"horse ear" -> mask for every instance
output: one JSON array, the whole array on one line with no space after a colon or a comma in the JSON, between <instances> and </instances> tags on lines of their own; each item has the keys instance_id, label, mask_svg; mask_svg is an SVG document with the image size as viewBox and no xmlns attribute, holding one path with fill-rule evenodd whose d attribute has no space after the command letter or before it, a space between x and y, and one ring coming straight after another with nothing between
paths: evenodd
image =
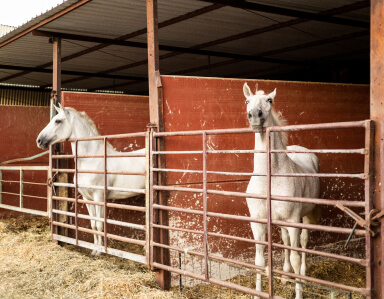
<instances>
[{"instance_id":1,"label":"horse ear","mask_svg":"<svg viewBox=\"0 0 384 299\"><path fill-rule=\"evenodd\" d=\"M247 84L246 82L243 87L243 92L245 97L248 98L252 96L253 96L253 95L248 85Z\"/></svg>"},{"instance_id":2,"label":"horse ear","mask_svg":"<svg viewBox=\"0 0 384 299\"><path fill-rule=\"evenodd\" d=\"M60 108L56 106L53 104L53 106L57 112L58 113L62 112L61 111Z\"/></svg>"},{"instance_id":3,"label":"horse ear","mask_svg":"<svg viewBox=\"0 0 384 299\"><path fill-rule=\"evenodd\" d=\"M271 92L268 96L268 100L271 104L273 102L274 98L276 95L276 87L273 92Z\"/></svg>"}]
</instances>

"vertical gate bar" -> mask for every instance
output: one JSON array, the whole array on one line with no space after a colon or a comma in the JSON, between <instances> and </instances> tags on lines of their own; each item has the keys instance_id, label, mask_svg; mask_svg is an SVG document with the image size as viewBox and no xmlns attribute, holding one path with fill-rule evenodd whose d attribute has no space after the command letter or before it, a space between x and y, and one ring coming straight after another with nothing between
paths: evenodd
<instances>
[{"instance_id":1,"label":"vertical gate bar","mask_svg":"<svg viewBox=\"0 0 384 299\"><path fill-rule=\"evenodd\" d=\"M52 222L52 213L51 209L52 209L51 203L52 199L52 186L50 186L50 183L52 179L51 172L50 168L48 166L47 175L47 215L51 222ZM1 200L1 196L0 198Z\"/></svg>"},{"instance_id":2,"label":"vertical gate bar","mask_svg":"<svg viewBox=\"0 0 384 299\"><path fill-rule=\"evenodd\" d=\"M374 123L371 121L366 121L365 136L365 147L366 151L364 164L365 182L365 221L369 224L369 218L370 212L373 208L373 150L374 142L373 144L374 136ZM370 295L365 298L372 298L373 282L373 248L372 237L369 231L370 230L366 230L365 237L365 245L366 257L369 261L366 268L366 288L371 290Z\"/></svg>"},{"instance_id":3,"label":"vertical gate bar","mask_svg":"<svg viewBox=\"0 0 384 299\"><path fill-rule=\"evenodd\" d=\"M203 234L204 241L203 239L204 252L205 268L204 266L205 277L206 281L209 281L208 262L208 236L207 227L208 223L207 222L207 161L206 138L206 134L204 131L202 135L203 149L203 216L204 236Z\"/></svg>"},{"instance_id":4,"label":"vertical gate bar","mask_svg":"<svg viewBox=\"0 0 384 299\"><path fill-rule=\"evenodd\" d=\"M2 204L2 171L0 168L0 204Z\"/></svg>"},{"instance_id":5,"label":"vertical gate bar","mask_svg":"<svg viewBox=\"0 0 384 299\"><path fill-rule=\"evenodd\" d=\"M75 157L74 161L75 171L75 192L75 225L76 229L75 230L76 244L78 247L78 140L75 141L74 153Z\"/></svg>"},{"instance_id":6,"label":"vertical gate bar","mask_svg":"<svg viewBox=\"0 0 384 299\"><path fill-rule=\"evenodd\" d=\"M153 246L154 238L154 230L153 226L154 212L153 206L154 200L154 192L158 192L153 190L154 182L154 170L153 172L155 157L154 159L153 148L156 144L155 137L153 137L153 130L154 129L150 128L150 132L151 137L150 138L151 142L150 153L150 185L151 187L149 208L150 210L149 216L150 234L150 268L153 272L154 268L153 266L154 258L154 250Z\"/></svg>"},{"instance_id":7,"label":"vertical gate bar","mask_svg":"<svg viewBox=\"0 0 384 299\"><path fill-rule=\"evenodd\" d=\"M272 299L273 295L273 273L272 250L272 213L271 208L272 210L271 197L271 133L268 127L266 130L266 140L267 162L267 209L268 213L267 218L268 245L268 283L269 295Z\"/></svg>"},{"instance_id":8,"label":"vertical gate bar","mask_svg":"<svg viewBox=\"0 0 384 299\"><path fill-rule=\"evenodd\" d=\"M53 153L53 147L51 144L49 147L50 154L49 152L49 175L51 179L51 195L52 193L56 195L54 189L53 181L54 177L52 173L53 165L53 161L52 157ZM56 230L53 224L55 220L56 222L56 216L57 215L53 214L53 210L55 207L53 196L51 196L50 210L51 218L51 233L52 241L56 241L53 238L53 234L57 234L57 228Z\"/></svg>"},{"instance_id":9,"label":"vertical gate bar","mask_svg":"<svg viewBox=\"0 0 384 299\"><path fill-rule=\"evenodd\" d=\"M20 166L20 192L19 196L20 208L22 209L24 204L23 203L24 184L24 172Z\"/></svg>"},{"instance_id":10,"label":"vertical gate bar","mask_svg":"<svg viewBox=\"0 0 384 299\"><path fill-rule=\"evenodd\" d=\"M145 189L146 187L145 196L145 204L146 210L145 215L146 235L145 240L146 238L146 246L145 244L146 256L147 266L150 270L150 195L152 191L151 188L152 187L150 183L150 177L151 144L151 139L150 128L147 128L147 130L145 136L145 152L146 168L145 172L146 174L146 178Z\"/></svg>"},{"instance_id":11,"label":"vertical gate bar","mask_svg":"<svg viewBox=\"0 0 384 299\"><path fill-rule=\"evenodd\" d=\"M104 137L104 245L105 253L109 253L107 251L108 244L107 237L107 137Z\"/></svg>"}]
</instances>

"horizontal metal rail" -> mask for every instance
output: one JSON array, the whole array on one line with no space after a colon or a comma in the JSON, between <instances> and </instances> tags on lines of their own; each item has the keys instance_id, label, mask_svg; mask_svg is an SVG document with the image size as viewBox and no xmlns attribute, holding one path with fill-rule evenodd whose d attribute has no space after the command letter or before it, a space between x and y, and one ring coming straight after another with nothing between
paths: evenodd
<instances>
[{"instance_id":1,"label":"horizontal metal rail","mask_svg":"<svg viewBox=\"0 0 384 299\"><path fill-rule=\"evenodd\" d=\"M85 173L98 174L102 174L107 173L105 174L122 175L139 175L144 176L147 174L144 172L139 172L119 171L108 171L104 172L103 170L89 170L79 169L78 168L77 173ZM74 173L77 171L74 169L58 169L54 168L56 169L52 169L53 172L66 173Z\"/></svg>"},{"instance_id":2,"label":"horizontal metal rail","mask_svg":"<svg viewBox=\"0 0 384 299\"><path fill-rule=\"evenodd\" d=\"M41 216L48 216L48 211L42 211L25 208L22 208L10 205L4 204L0 204L0 208L1 208L18 212L31 214Z\"/></svg>"},{"instance_id":3,"label":"horizontal metal rail","mask_svg":"<svg viewBox=\"0 0 384 299\"><path fill-rule=\"evenodd\" d=\"M119 134L109 135L104 135L100 136L86 137L74 139L70 139L66 140L66 142L85 141L101 140L108 139L119 139L135 137L144 137L146 136L146 132L140 132L136 133Z\"/></svg>"},{"instance_id":4,"label":"horizontal metal rail","mask_svg":"<svg viewBox=\"0 0 384 299\"><path fill-rule=\"evenodd\" d=\"M364 179L368 176L363 173L354 174L334 173L274 173L270 176L281 177L307 177L330 178L353 178ZM159 172L170 172L189 173L202 174L205 172L202 170L176 169L162 168L154 168L151 170ZM225 175L240 176L262 176L266 177L266 174L254 173L244 173L228 172L210 171L206 171L207 174Z\"/></svg>"},{"instance_id":5,"label":"horizontal metal rail","mask_svg":"<svg viewBox=\"0 0 384 299\"><path fill-rule=\"evenodd\" d=\"M271 150L270 153L307 153L328 154L332 153L337 154L359 154L364 155L366 152L366 150L362 148L363 149L328 149L324 150L320 149L300 150ZM268 153L264 150L207 150L206 153L209 154L238 154L245 153L243 154L256 153ZM171 154L175 155L176 154L203 154L203 150L196 150L194 151L153 151L152 154L166 155Z\"/></svg>"},{"instance_id":6,"label":"horizontal metal rail","mask_svg":"<svg viewBox=\"0 0 384 299\"><path fill-rule=\"evenodd\" d=\"M357 201L348 201L340 200L324 199L312 198L296 197L276 196L272 195L272 200L288 201L295 202L311 203L323 205L328 205L335 206L340 203L345 206L356 207L364 207L366 203ZM210 194L239 197L244 198L255 198L266 199L266 196L264 195L250 193L238 192L227 191L217 190L207 190L207 193ZM173 186L162 186L156 185L152 187L154 190L171 191L175 191L197 193L202 193L204 189Z\"/></svg>"},{"instance_id":7,"label":"horizontal metal rail","mask_svg":"<svg viewBox=\"0 0 384 299\"><path fill-rule=\"evenodd\" d=\"M146 230L145 225L142 225L130 223L109 219L105 221L109 224L111 224L121 226L144 231ZM93 220L104 223L104 218L96 217L94 217L87 215L77 213L77 216L77 217L82 219ZM52 209L52 213L63 215L67 216L74 217L76 216L76 213L58 210L56 209Z\"/></svg>"},{"instance_id":8,"label":"horizontal metal rail","mask_svg":"<svg viewBox=\"0 0 384 299\"><path fill-rule=\"evenodd\" d=\"M123 204L109 203L107 203L107 207L114 208L129 210L135 211L146 212L146 207L135 206ZM87 204L91 205L104 206L104 202L98 202L86 200L78 199L77 202L80 203ZM56 196L52 196L52 199L56 200L60 200L74 203L77 201L73 198L63 197Z\"/></svg>"},{"instance_id":9,"label":"horizontal metal rail","mask_svg":"<svg viewBox=\"0 0 384 299\"><path fill-rule=\"evenodd\" d=\"M268 128L272 131L270 132L289 131L318 130L324 130L356 128L366 128L367 121L355 121L353 122L346 122L328 123L318 124L298 125L280 126L272 127ZM253 134L258 132L262 132L262 130L254 130L250 128L239 128L235 129L228 129L206 130L187 131L167 132L154 132L153 135L155 137L160 137L183 136L193 136L205 134L208 135L221 135L230 134L251 133Z\"/></svg>"},{"instance_id":10,"label":"horizontal metal rail","mask_svg":"<svg viewBox=\"0 0 384 299\"><path fill-rule=\"evenodd\" d=\"M52 237L55 240L63 242L74 245L78 245L82 247L87 248L92 250L96 250L101 252L106 253L104 247L105 246L100 246L87 242L80 240L79 239L77 244L76 243L76 239L71 238L55 234L53 234ZM138 262L144 264L146 264L146 258L147 257L136 254L108 247L108 254L127 259ZM63 223L58 223L61 224Z\"/></svg>"},{"instance_id":11,"label":"horizontal metal rail","mask_svg":"<svg viewBox=\"0 0 384 299\"><path fill-rule=\"evenodd\" d=\"M126 188L110 187L108 186L106 190L111 191L125 192L129 192L141 194L145 194L145 189L138 189ZM93 189L98 190L104 190L104 186L89 185L79 184L76 186L79 188ZM67 183L61 183L55 182L54 181L53 186L62 187L66 187L75 188L75 184Z\"/></svg>"},{"instance_id":12,"label":"horizontal metal rail","mask_svg":"<svg viewBox=\"0 0 384 299\"><path fill-rule=\"evenodd\" d=\"M145 157L145 153L124 152L123 152L116 154L108 154L108 158L113 158L132 157ZM52 155L52 159L71 159L75 158L75 155L68 155L62 154L64 155ZM86 158L104 158L104 156L102 155L79 155L77 156L79 159Z\"/></svg>"},{"instance_id":13,"label":"horizontal metal rail","mask_svg":"<svg viewBox=\"0 0 384 299\"><path fill-rule=\"evenodd\" d=\"M0 166L0 170L16 170L37 171L45 171L49 170L49 166Z\"/></svg>"}]
</instances>

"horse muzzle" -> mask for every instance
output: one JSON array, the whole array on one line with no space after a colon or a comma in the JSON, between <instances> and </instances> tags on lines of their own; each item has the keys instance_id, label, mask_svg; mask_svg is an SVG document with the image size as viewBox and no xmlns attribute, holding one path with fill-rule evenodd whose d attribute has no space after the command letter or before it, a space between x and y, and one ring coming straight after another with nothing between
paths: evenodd
<instances>
[{"instance_id":1,"label":"horse muzzle","mask_svg":"<svg viewBox=\"0 0 384 299\"><path fill-rule=\"evenodd\" d=\"M49 141L46 140L46 139L39 136L36 141L38 147L42 149L44 149L48 148L49 144L50 144Z\"/></svg>"}]
</instances>

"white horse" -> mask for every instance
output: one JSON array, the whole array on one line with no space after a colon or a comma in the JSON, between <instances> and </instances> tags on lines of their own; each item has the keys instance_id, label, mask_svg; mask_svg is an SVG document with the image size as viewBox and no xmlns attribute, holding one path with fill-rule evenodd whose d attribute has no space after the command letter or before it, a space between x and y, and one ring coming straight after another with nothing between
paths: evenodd
<instances>
[{"instance_id":1,"label":"white horse","mask_svg":"<svg viewBox=\"0 0 384 299\"><path fill-rule=\"evenodd\" d=\"M254 96L246 82L243 87L243 91L246 98L247 112L247 117L251 128L255 130L262 130L267 127L284 125L284 121L277 116L272 107L276 93L276 89L271 93L266 95L263 91L256 91ZM314 198L319 198L319 179L312 177L272 177L271 184L271 194L275 196L284 196ZM271 155L271 174L282 173L318 173L318 158L312 153L280 153ZM319 217L319 209L314 204L282 201L273 200L271 204L272 208L272 220L277 220L300 223L302 218L304 223L315 223ZM283 271L291 273L291 264L295 274L305 275L306 270L305 253L302 254L302 261L298 252L293 250L285 250ZM300 237L300 229L291 227L282 227L282 238L285 245L299 247L300 240L302 248L306 248L308 241L308 229L303 229ZM252 218L267 219L267 204L265 199L247 198L247 204ZM270 145L273 150L308 150L299 146L286 146L286 135L281 132L271 133ZM267 178L263 176L252 176L246 192L267 196ZM267 173L267 153L254 153L254 173ZM250 223L255 240L266 241L267 225L258 223ZM266 150L266 134L263 130L261 133L255 132L255 150ZM255 265L265 266L264 245L256 244L256 250ZM296 299L302 298L302 285L297 281L295 286L296 294ZM261 275L258 271L256 278L256 290L262 291Z\"/></svg>"},{"instance_id":2,"label":"white horse","mask_svg":"<svg viewBox=\"0 0 384 299\"><path fill-rule=\"evenodd\" d=\"M99 136L101 136L94 122L83 112L81 113L70 107L63 108L60 104L60 108L55 107L58 113L40 133L37 138L37 146L44 149L52 144L70 139ZM107 158L107 169L110 171L122 171L145 172L145 157L120 157L118 158ZM108 187L115 187L133 189L145 189L145 176L141 175L121 175L107 174L107 181ZM77 155L103 155L104 149L104 140L93 140L91 141L78 141ZM104 170L104 158L79 158L77 162L77 170ZM104 174L78 173L78 185L85 185L104 186ZM91 200L97 202L104 202L104 190L99 190L87 188L78 188L79 193L87 200ZM138 195L135 192L117 191L107 191L107 199L122 199ZM104 206L87 204L87 208L90 216L93 217L104 218ZM93 230L103 232L103 222L99 221L91 220L91 226ZM94 245L103 246L103 238L99 235L94 235ZM107 154L119 153L108 142L107 147ZM71 142L72 152L75 153L75 142ZM134 152L137 153L145 153L145 148ZM99 255L99 251L93 250L92 254Z\"/></svg>"}]
</instances>

